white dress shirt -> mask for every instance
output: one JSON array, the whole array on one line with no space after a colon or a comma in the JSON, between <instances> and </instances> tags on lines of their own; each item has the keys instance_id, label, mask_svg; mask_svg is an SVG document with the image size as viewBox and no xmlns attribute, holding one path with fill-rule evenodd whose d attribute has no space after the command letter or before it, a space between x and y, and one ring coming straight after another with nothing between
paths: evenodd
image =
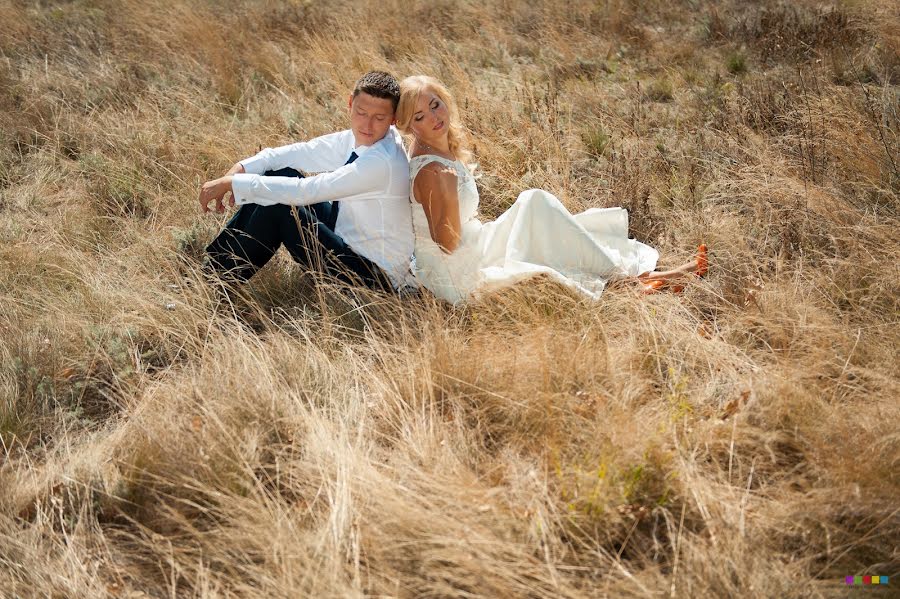
<instances>
[{"instance_id":1,"label":"white dress shirt","mask_svg":"<svg viewBox=\"0 0 900 599\"><path fill-rule=\"evenodd\" d=\"M408 267L414 250L414 237L409 206L409 166L399 133L392 126L385 137L372 145L355 147L355 140L351 130L329 134L304 142L263 150L254 156L241 161L246 174L233 175L233 194L237 205L252 203L263 205L282 204L304 206L326 201L340 201L335 231L354 251L375 263L387 273L397 288L414 282ZM261 176L263 172L289 167L305 173L320 173L302 178ZM352 164L345 164L354 150L359 156Z\"/></svg>"}]
</instances>

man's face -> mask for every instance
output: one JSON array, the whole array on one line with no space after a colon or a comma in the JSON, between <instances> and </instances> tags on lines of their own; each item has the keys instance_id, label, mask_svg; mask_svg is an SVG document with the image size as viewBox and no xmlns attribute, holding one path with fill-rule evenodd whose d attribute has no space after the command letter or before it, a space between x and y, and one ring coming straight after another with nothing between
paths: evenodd
<instances>
[{"instance_id":1,"label":"man's face","mask_svg":"<svg viewBox=\"0 0 900 599\"><path fill-rule=\"evenodd\" d=\"M360 92L355 98L351 95L349 103L349 111L352 131L357 145L371 145L382 139L395 121L395 112L391 100L372 96L364 92Z\"/></svg>"}]
</instances>

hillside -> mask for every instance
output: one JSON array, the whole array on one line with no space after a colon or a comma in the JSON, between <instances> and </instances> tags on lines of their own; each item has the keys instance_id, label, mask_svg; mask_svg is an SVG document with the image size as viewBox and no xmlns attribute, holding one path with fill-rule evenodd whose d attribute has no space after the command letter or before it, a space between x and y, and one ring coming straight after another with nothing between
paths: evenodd
<instances>
[{"instance_id":1,"label":"hillside","mask_svg":"<svg viewBox=\"0 0 900 599\"><path fill-rule=\"evenodd\" d=\"M900 576L900 368L900 9L883 0L416 1L0 0L0 597L846 597L848 575L895 576L889 585L851 590L888 597ZM317 281L281 254L231 303L199 276L203 248L228 217L199 212L198 186L259 149L346 128L346 97L357 76L370 69L436 75L456 94L474 145L484 217L497 217L528 187L554 192L572 212L598 206L628 207L632 236L658 248L668 266L687 260L701 241L711 248L711 273L679 294L641 295L627 286L609 288L596 303L546 281L532 281L465 307L452 308L426 296L400 299Z\"/></svg>"}]
</instances>

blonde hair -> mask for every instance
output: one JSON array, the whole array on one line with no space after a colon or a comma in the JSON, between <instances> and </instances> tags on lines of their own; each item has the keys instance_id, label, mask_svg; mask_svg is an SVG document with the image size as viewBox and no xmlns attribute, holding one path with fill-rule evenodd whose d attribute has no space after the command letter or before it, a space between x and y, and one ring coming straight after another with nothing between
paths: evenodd
<instances>
[{"instance_id":1,"label":"blonde hair","mask_svg":"<svg viewBox=\"0 0 900 599\"><path fill-rule=\"evenodd\" d=\"M448 129L448 135L449 149L456 159L467 165L472 161L472 155L468 148L468 140L460 120L458 108L453 96L439 80L433 77L421 75L407 77L400 82L400 98L396 113L396 126L403 134L412 135L411 122L420 94L427 89L431 91L444 102L448 109L450 116L450 123Z\"/></svg>"}]
</instances>

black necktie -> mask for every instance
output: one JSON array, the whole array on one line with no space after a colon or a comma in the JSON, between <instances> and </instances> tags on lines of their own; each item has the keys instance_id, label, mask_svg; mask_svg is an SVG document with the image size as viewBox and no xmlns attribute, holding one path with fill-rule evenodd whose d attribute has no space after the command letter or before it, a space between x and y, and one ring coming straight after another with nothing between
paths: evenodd
<instances>
[{"instance_id":1,"label":"black necktie","mask_svg":"<svg viewBox=\"0 0 900 599\"><path fill-rule=\"evenodd\" d=\"M338 213L340 208L339 201L335 200L332 202L331 219L332 223L336 223ZM354 162L358 157L357 152L353 151L346 162L345 166L350 164Z\"/></svg>"}]
</instances>

